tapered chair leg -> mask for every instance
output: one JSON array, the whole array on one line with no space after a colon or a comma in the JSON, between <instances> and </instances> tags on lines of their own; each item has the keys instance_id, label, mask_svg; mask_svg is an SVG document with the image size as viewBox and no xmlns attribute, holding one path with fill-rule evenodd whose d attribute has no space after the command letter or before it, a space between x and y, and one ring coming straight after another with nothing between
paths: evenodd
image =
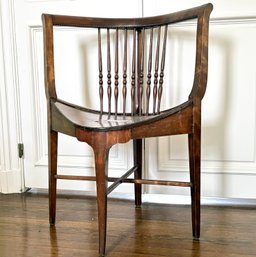
<instances>
[{"instance_id":1,"label":"tapered chair leg","mask_svg":"<svg viewBox=\"0 0 256 257\"><path fill-rule=\"evenodd\" d=\"M191 134L189 136L189 154L190 174L190 178L192 183L191 192L192 214L192 227L193 235L194 239L199 239L200 235L200 190L201 179L200 168L200 133L197 134L199 135Z\"/></svg>"},{"instance_id":2,"label":"tapered chair leg","mask_svg":"<svg viewBox=\"0 0 256 257\"><path fill-rule=\"evenodd\" d=\"M136 170L134 175L135 179L141 179L142 177L142 139L138 139L133 141L133 145L134 161L134 166L137 166L137 170ZM136 182L134 186L135 188L135 203L136 207L140 207L142 202L142 185L140 184L136 184Z\"/></svg>"},{"instance_id":3,"label":"tapered chair leg","mask_svg":"<svg viewBox=\"0 0 256 257\"><path fill-rule=\"evenodd\" d=\"M48 152L49 156L48 161L49 161L48 165L49 173L49 220L50 225L54 225L55 224L56 212L56 180L55 176L57 173L57 165L58 145L58 133L50 130L49 133L49 146L48 144L49 149Z\"/></svg>"},{"instance_id":4,"label":"tapered chair leg","mask_svg":"<svg viewBox=\"0 0 256 257\"><path fill-rule=\"evenodd\" d=\"M100 257L105 256L106 239L107 217L107 187L108 165L108 158L109 150L107 149L98 149L94 151L95 155L95 167L96 173L97 195L98 215L99 237L99 255Z\"/></svg>"}]
</instances>

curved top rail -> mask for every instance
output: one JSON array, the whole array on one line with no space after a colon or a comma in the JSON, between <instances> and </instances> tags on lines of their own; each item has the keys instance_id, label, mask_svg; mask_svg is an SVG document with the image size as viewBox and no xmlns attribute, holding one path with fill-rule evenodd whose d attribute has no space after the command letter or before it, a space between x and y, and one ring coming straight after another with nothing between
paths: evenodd
<instances>
[{"instance_id":1,"label":"curved top rail","mask_svg":"<svg viewBox=\"0 0 256 257\"><path fill-rule=\"evenodd\" d=\"M70 26L92 27L99 28L97 27L105 28L103 27L121 28L126 27L124 28L129 28L149 27L170 24L191 19L198 18L205 15L209 16L214 6L210 3L204 5L168 14L163 15L140 18L108 18L88 17L61 15L46 14L42 14L43 19L46 17L51 18L53 25Z\"/></svg>"}]
</instances>

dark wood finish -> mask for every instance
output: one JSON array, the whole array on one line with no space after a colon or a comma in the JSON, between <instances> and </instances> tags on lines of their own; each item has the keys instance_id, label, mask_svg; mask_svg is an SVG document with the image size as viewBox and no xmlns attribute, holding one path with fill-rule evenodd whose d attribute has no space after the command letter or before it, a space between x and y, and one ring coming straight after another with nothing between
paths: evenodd
<instances>
[{"instance_id":1,"label":"dark wood finish","mask_svg":"<svg viewBox=\"0 0 256 257\"><path fill-rule=\"evenodd\" d=\"M166 24L164 32L163 46L161 62L160 77L159 81L158 96L158 102L157 113L160 114L160 108L162 95L163 89L163 83L164 73L165 61L166 49L167 33L168 27Z\"/></svg>"},{"instance_id":2,"label":"dark wood finish","mask_svg":"<svg viewBox=\"0 0 256 257\"><path fill-rule=\"evenodd\" d=\"M124 30L124 47L123 68L123 87L122 91L123 97L123 114L125 117L126 113L126 105L127 89L127 30L128 29Z\"/></svg>"},{"instance_id":3,"label":"dark wood finish","mask_svg":"<svg viewBox=\"0 0 256 257\"><path fill-rule=\"evenodd\" d=\"M157 43L155 62L155 66L154 79L153 96L153 114L156 114L156 109L157 93L158 77L159 61L159 54L160 38L160 33L161 31L159 26L158 30Z\"/></svg>"},{"instance_id":4,"label":"dark wood finish","mask_svg":"<svg viewBox=\"0 0 256 257\"><path fill-rule=\"evenodd\" d=\"M133 141L134 160L134 166L138 168L136 170L134 173L134 178L138 180L142 178L142 147L143 147L142 143L142 139L137 139ZM142 203L142 195L141 197L142 192L142 188L141 183L134 183L135 195L135 203L136 207L140 207Z\"/></svg>"},{"instance_id":5,"label":"dark wood finish","mask_svg":"<svg viewBox=\"0 0 256 257\"><path fill-rule=\"evenodd\" d=\"M151 28L150 35L149 51L148 58L148 67L147 80L146 97L146 115L150 114L149 113L149 109L150 101L149 103L151 92L151 80L152 62L153 38L153 28Z\"/></svg>"},{"instance_id":6,"label":"dark wood finish","mask_svg":"<svg viewBox=\"0 0 256 257\"><path fill-rule=\"evenodd\" d=\"M107 247L106 252L108 257L171 257L255 257L256 250L255 237L256 226L255 219L256 206L254 200L254 205L245 207L219 206L202 206L202 235L199 241L193 240L190 235L190 206L184 206L157 204L145 202L141 208L133 208L133 202L128 200L119 200L110 198L108 202L108 214L109 218L108 227ZM85 192L58 192L57 210L58 218L56 222L56 227L48 225L47 194L28 192L24 194L12 194L8 195L0 194L0 257L35 257L60 257L64 256L87 257L98 257L97 234L97 206L95 197L85 195Z\"/></svg>"},{"instance_id":7,"label":"dark wood finish","mask_svg":"<svg viewBox=\"0 0 256 257\"><path fill-rule=\"evenodd\" d=\"M45 82L48 105L49 163L49 178L50 224L55 224L56 208L56 179L84 179L92 180L92 177L80 176L63 176L57 172L57 141L58 133L63 133L75 137L79 140L90 145L94 151L97 189L99 240L99 255L104 257L106 242L107 205L107 194L120 184L126 182L135 184L135 206L141 206L141 184L147 184L166 185L191 187L192 211L192 225L194 238L198 239L200 235L200 166L201 102L206 89L208 61L208 38L209 16L212 10L212 4L202 6L171 14L153 17L130 19L116 19L77 17L43 14L45 65ZM54 69L54 26L80 26L98 29L98 53L99 99L100 105L98 110L90 110L74 104L65 102L57 97L55 86ZM164 88L164 72L166 53L168 26L174 23L197 18L196 52L195 56L196 62L194 81L188 100L178 106L165 110L160 110L162 96ZM168 136L188 133L189 140L190 182L150 180L142 179L142 139L150 137ZM127 173L119 179L113 178L108 178L108 154L111 147L118 143L125 143L132 139L134 143L134 167ZM108 106L107 110L103 110L104 88L104 78L102 65L107 62L106 83ZM107 58L103 61L101 33L105 29L107 34ZM126 112L126 95L131 96L131 113ZM133 44L131 53L128 53L127 46L128 36L132 37ZM120 35L124 35L123 45L124 53L122 57L120 53ZM131 54L132 63L130 69L127 68L127 54ZM127 94L127 77L131 78L130 94ZM118 107L118 101L123 101L123 110L119 114ZM154 76L151 76L152 66L152 56L155 56L154 71ZM153 112L150 112L150 98L153 95ZM149 36L149 46L148 57L146 51L147 36ZM133 170L135 179L126 178ZM113 185L108 188L107 182L111 180L115 181ZM156 47L152 47L155 35L157 39ZM114 53L110 54L113 45ZM151 92L151 83L153 87L153 94ZM112 43L112 33L115 37ZM131 70L131 75L126 72ZM119 72L124 72L120 77ZM123 58L121 64L119 58ZM114 102L113 108L110 103Z\"/></svg>"},{"instance_id":8,"label":"dark wood finish","mask_svg":"<svg viewBox=\"0 0 256 257\"><path fill-rule=\"evenodd\" d=\"M111 98L112 94L111 81L111 66L110 49L110 38L109 29L107 29L107 75L108 81L107 79L108 89L107 88L108 96L108 113L110 116L111 110Z\"/></svg>"},{"instance_id":9,"label":"dark wood finish","mask_svg":"<svg viewBox=\"0 0 256 257\"><path fill-rule=\"evenodd\" d=\"M99 73L99 89L100 105L100 112L102 115L103 111L103 96L104 92L103 83L102 64L102 58L101 41L101 32L99 27L98 32L98 57ZM109 105L109 114L110 112L110 103ZM108 90L108 95L110 94L109 91L109 87Z\"/></svg>"},{"instance_id":10,"label":"dark wood finish","mask_svg":"<svg viewBox=\"0 0 256 257\"><path fill-rule=\"evenodd\" d=\"M136 31L134 28L133 33L133 44L132 61L132 70L131 79L132 77L131 86L131 115L135 114L136 110L135 101L135 70L135 66L136 50Z\"/></svg>"},{"instance_id":11,"label":"dark wood finish","mask_svg":"<svg viewBox=\"0 0 256 257\"><path fill-rule=\"evenodd\" d=\"M113 187L116 188L115 184L128 183L135 183L135 186L138 186L139 184L156 185L174 186L191 187L193 183L189 182L172 181L158 180L142 179L138 178L132 179L127 177L137 171L138 167L134 167L129 170L122 176L119 178L112 177L108 177L107 180L109 182L115 182L110 187L109 186L107 190L111 192ZM81 180L96 181L96 177L92 176L84 176L64 175L56 175L55 177L56 179L73 180Z\"/></svg>"}]
</instances>

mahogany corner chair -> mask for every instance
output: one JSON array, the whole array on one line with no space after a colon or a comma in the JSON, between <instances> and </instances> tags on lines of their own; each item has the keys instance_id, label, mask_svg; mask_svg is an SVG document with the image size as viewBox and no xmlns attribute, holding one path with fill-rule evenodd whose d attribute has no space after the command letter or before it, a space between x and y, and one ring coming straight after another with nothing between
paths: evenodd
<instances>
[{"instance_id":1,"label":"mahogany corner chair","mask_svg":"<svg viewBox=\"0 0 256 257\"><path fill-rule=\"evenodd\" d=\"M197 240L200 236L200 176L201 114L201 102L206 90L208 67L208 39L209 17L213 7L211 3L201 6L166 15L142 18L100 18L78 17L46 14L42 14L44 39L45 82L48 110L49 179L49 220L51 225L55 225L56 207L56 185L57 179L86 180L96 181L97 191L99 242L99 255L104 257L106 242L107 204L107 195L118 185L126 182L135 184L135 206L141 206L141 184L150 184L191 187L191 192L193 237ZM97 30L98 60L97 69L99 97L99 110L93 110L64 101L58 98L55 86L54 57L54 26L83 27ZM168 81L164 81L164 72L169 25L188 20L195 19L197 23L194 80L190 93L186 101L172 108L161 111L161 101L164 85L168 85ZM183 134L188 134L190 181L186 182L142 179L142 142L144 138L174 135ZM57 173L57 163L58 133L64 133L90 145L94 151L95 161L95 177L89 176L62 175ZM110 148L117 143L125 143L133 139L134 165L129 171L119 178L108 177L108 156ZM106 74L103 75L104 65L102 50L102 34L104 30L107 43L106 64ZM114 44L114 54L110 53L110 44ZM114 55L114 67L111 71L111 59ZM119 101L123 102L119 112ZM133 172L135 178L128 178ZM102 101L107 98L107 105ZM129 41L132 47L127 47ZM107 182L113 182L109 187ZM103 110L106 105L108 110ZM112 102L114 107L110 108Z\"/></svg>"}]
</instances>

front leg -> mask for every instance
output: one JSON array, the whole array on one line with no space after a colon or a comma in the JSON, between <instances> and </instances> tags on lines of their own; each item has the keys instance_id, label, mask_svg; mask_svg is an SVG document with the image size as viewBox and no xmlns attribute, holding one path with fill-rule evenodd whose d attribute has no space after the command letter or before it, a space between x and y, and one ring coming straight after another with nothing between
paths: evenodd
<instances>
[{"instance_id":1,"label":"front leg","mask_svg":"<svg viewBox=\"0 0 256 257\"><path fill-rule=\"evenodd\" d=\"M99 149L94 149L95 159L96 180L97 188L97 195L98 215L99 237L99 255L100 257L105 256L106 239L107 219L107 189L108 167L108 161L109 149L104 148L102 149L97 148Z\"/></svg>"}]
</instances>

